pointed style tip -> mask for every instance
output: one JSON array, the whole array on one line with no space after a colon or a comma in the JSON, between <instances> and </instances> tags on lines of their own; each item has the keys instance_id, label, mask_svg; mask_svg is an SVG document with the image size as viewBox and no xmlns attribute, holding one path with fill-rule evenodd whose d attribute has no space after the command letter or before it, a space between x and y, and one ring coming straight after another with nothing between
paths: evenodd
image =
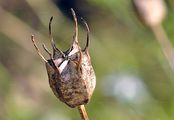
<instances>
[{"instance_id":1,"label":"pointed style tip","mask_svg":"<svg viewBox=\"0 0 174 120\"><path fill-rule=\"evenodd\" d=\"M88 33L90 32L89 27L86 21L82 16L81 18L80 18L83 23L84 24L86 28Z\"/></svg>"},{"instance_id":2,"label":"pointed style tip","mask_svg":"<svg viewBox=\"0 0 174 120\"><path fill-rule=\"evenodd\" d=\"M32 40L34 37L34 35L31 35Z\"/></svg>"},{"instance_id":3,"label":"pointed style tip","mask_svg":"<svg viewBox=\"0 0 174 120\"><path fill-rule=\"evenodd\" d=\"M77 21L77 19L75 11L74 11L72 7L71 10L74 20Z\"/></svg>"},{"instance_id":4,"label":"pointed style tip","mask_svg":"<svg viewBox=\"0 0 174 120\"><path fill-rule=\"evenodd\" d=\"M53 16L51 16L50 21L52 21L53 20Z\"/></svg>"},{"instance_id":5,"label":"pointed style tip","mask_svg":"<svg viewBox=\"0 0 174 120\"><path fill-rule=\"evenodd\" d=\"M51 16L49 23L49 27L51 25L53 18L53 16Z\"/></svg>"},{"instance_id":6,"label":"pointed style tip","mask_svg":"<svg viewBox=\"0 0 174 120\"><path fill-rule=\"evenodd\" d=\"M49 33L50 37L51 35L52 30L50 29L52 29L51 26L53 18L53 15L50 19L49 24Z\"/></svg>"},{"instance_id":7,"label":"pointed style tip","mask_svg":"<svg viewBox=\"0 0 174 120\"><path fill-rule=\"evenodd\" d=\"M75 13L73 8L71 8L71 12Z\"/></svg>"}]
</instances>

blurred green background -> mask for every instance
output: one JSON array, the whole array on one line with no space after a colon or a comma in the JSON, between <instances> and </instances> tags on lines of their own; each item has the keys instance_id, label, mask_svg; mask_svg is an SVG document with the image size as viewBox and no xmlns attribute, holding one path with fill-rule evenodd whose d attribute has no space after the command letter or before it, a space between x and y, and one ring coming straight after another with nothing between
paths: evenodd
<instances>
[{"instance_id":1,"label":"blurred green background","mask_svg":"<svg viewBox=\"0 0 174 120\"><path fill-rule=\"evenodd\" d=\"M53 25L53 33L57 46L63 50L67 50L71 43L74 30L74 25L71 14L70 8L74 8L78 17L82 16L88 23L91 31L90 54L97 78L97 85L91 101L86 107L91 120L174 120L174 73L171 69L159 45L150 29L142 25L137 19L131 5L131 0L43 0L0 0L0 120L81 120L77 109L71 109L57 99L53 94L49 86L46 70L43 62L37 54L29 37L34 34L39 47L46 58L50 58L43 50L41 45L44 43L51 49L48 37L48 22L51 16L54 16ZM166 3L168 9L168 13L163 23L164 28L172 43L174 44L174 0L167 0ZM81 46L84 46L86 41L86 32L83 25L79 24L79 39Z\"/></svg>"}]
</instances>

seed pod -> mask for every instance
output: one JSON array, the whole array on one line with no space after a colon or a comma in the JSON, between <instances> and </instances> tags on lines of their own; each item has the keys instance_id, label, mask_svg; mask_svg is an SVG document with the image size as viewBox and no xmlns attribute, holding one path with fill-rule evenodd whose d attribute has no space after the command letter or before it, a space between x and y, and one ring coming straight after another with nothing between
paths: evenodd
<instances>
[{"instance_id":1,"label":"seed pod","mask_svg":"<svg viewBox=\"0 0 174 120\"><path fill-rule=\"evenodd\" d=\"M137 14L139 19L144 23L149 26L155 26L160 24L165 17L166 13L166 6L164 2L164 0L132 0L133 5Z\"/></svg>"},{"instance_id":2,"label":"seed pod","mask_svg":"<svg viewBox=\"0 0 174 120\"><path fill-rule=\"evenodd\" d=\"M75 32L73 37L73 41L72 45L67 51L63 52L57 48L53 40L52 34L51 31L51 24L53 17L51 17L49 24L49 33L52 47L53 51L53 56L47 49L43 43L43 46L44 50L49 54L50 58L49 60L46 60L40 52L35 42L34 37L33 35L31 39L40 57L44 60L46 67L50 86L55 95L58 99L66 104L70 107L74 107L88 103L92 95L95 88L96 83L96 79L95 75L91 62L88 50L89 40L89 29L87 24L82 18L82 20L86 27L87 31L87 40L85 48L83 49L79 46L78 39L78 25L76 16L74 11L71 9L75 23Z\"/></svg>"}]
</instances>

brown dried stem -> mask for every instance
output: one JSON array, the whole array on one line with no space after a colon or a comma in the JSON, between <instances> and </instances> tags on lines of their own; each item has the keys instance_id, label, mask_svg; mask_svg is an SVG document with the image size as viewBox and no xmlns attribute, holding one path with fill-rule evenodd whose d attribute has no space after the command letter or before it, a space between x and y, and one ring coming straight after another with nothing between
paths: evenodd
<instances>
[{"instance_id":1,"label":"brown dried stem","mask_svg":"<svg viewBox=\"0 0 174 120\"><path fill-rule=\"evenodd\" d=\"M89 117L88 116L84 105L80 105L79 107L78 105L78 110L80 114L82 120L89 120Z\"/></svg>"},{"instance_id":2,"label":"brown dried stem","mask_svg":"<svg viewBox=\"0 0 174 120\"><path fill-rule=\"evenodd\" d=\"M164 54L165 55L168 62L172 70L174 71L174 49L164 29L162 26L163 25L155 25L157 26L152 26L151 28L153 32L161 47Z\"/></svg>"}]
</instances>

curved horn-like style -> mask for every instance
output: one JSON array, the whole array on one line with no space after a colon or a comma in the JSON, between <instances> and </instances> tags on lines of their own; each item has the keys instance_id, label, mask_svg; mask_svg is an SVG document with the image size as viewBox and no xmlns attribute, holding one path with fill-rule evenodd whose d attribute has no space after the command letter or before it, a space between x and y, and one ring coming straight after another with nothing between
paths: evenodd
<instances>
[{"instance_id":1,"label":"curved horn-like style","mask_svg":"<svg viewBox=\"0 0 174 120\"><path fill-rule=\"evenodd\" d=\"M48 48L44 45L46 44L42 44L42 46L47 53L49 54L51 60L52 58L53 60L52 55L49 51Z\"/></svg>"},{"instance_id":2,"label":"curved horn-like style","mask_svg":"<svg viewBox=\"0 0 174 120\"><path fill-rule=\"evenodd\" d=\"M46 62L48 61L43 57L43 56L40 51L35 42L34 35L33 36L32 34L31 39L36 50L39 56Z\"/></svg>"},{"instance_id":3,"label":"curved horn-like style","mask_svg":"<svg viewBox=\"0 0 174 120\"><path fill-rule=\"evenodd\" d=\"M79 60L77 66L78 64L77 69L80 70L80 68L82 60L82 55L83 55L80 47L78 43L78 23L76 15L74 10L71 8L71 10L75 24L75 32L73 38L73 43L71 51L69 54L70 55L76 52L77 52L81 53L79 55Z\"/></svg>"},{"instance_id":4,"label":"curved horn-like style","mask_svg":"<svg viewBox=\"0 0 174 120\"><path fill-rule=\"evenodd\" d=\"M89 39L89 34L90 32L89 27L86 21L81 17L82 22L84 23L87 31L87 39L85 47L83 50L86 51L88 49L89 43L90 42Z\"/></svg>"},{"instance_id":5,"label":"curved horn-like style","mask_svg":"<svg viewBox=\"0 0 174 120\"><path fill-rule=\"evenodd\" d=\"M73 37L74 41L72 42L77 42L78 44L78 24L76 15L74 10L71 8L71 10L75 24L75 32Z\"/></svg>"},{"instance_id":6,"label":"curved horn-like style","mask_svg":"<svg viewBox=\"0 0 174 120\"><path fill-rule=\"evenodd\" d=\"M52 48L55 49L55 43L53 39L52 33L52 29L51 24L52 24L53 16L50 18L49 25L49 35L51 43Z\"/></svg>"},{"instance_id":7,"label":"curved horn-like style","mask_svg":"<svg viewBox=\"0 0 174 120\"><path fill-rule=\"evenodd\" d=\"M64 53L56 47L55 43L53 39L52 33L52 29L51 24L52 24L53 16L50 18L49 25L49 35L51 43L51 44L53 51L53 58L58 58L64 56Z\"/></svg>"},{"instance_id":8,"label":"curved horn-like style","mask_svg":"<svg viewBox=\"0 0 174 120\"><path fill-rule=\"evenodd\" d=\"M70 56L77 52L81 51L81 49L78 42L78 24L76 15L74 10L71 8L71 10L75 24L75 32L73 38L72 47L67 51L69 52L68 56Z\"/></svg>"}]
</instances>

